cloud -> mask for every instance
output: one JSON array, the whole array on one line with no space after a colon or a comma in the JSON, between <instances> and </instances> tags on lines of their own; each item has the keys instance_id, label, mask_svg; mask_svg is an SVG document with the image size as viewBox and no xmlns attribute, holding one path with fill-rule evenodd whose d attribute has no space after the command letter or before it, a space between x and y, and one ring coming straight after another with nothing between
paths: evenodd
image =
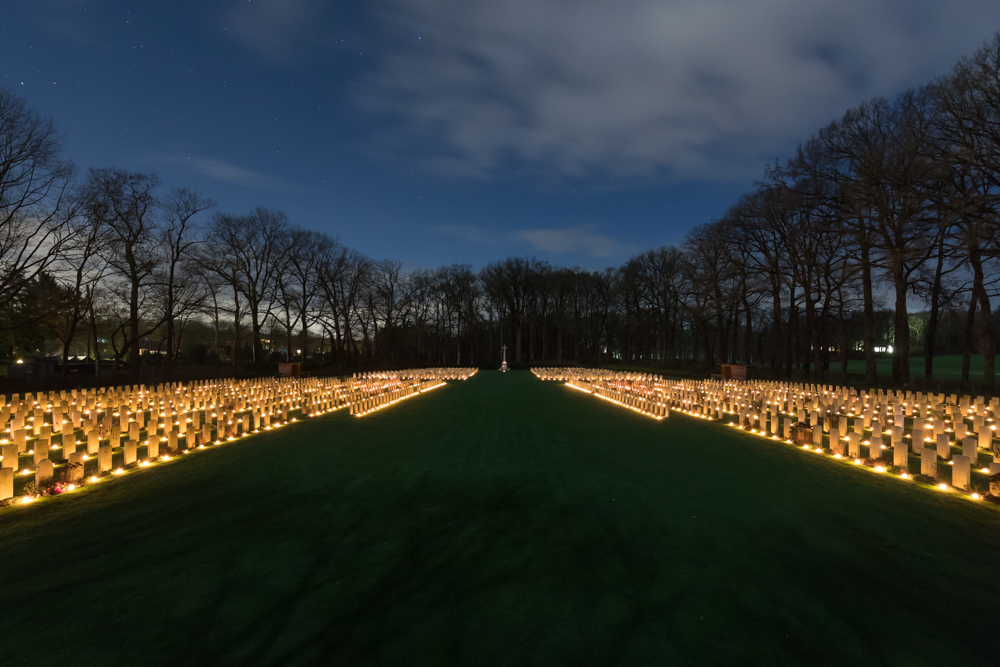
<instances>
[{"instance_id":1,"label":"cloud","mask_svg":"<svg viewBox=\"0 0 1000 667\"><path fill-rule=\"evenodd\" d=\"M452 238L475 244L489 245L495 243L498 239L497 231L483 226L471 225L438 225L432 230L442 235Z\"/></svg>"},{"instance_id":2,"label":"cloud","mask_svg":"<svg viewBox=\"0 0 1000 667\"><path fill-rule=\"evenodd\" d=\"M487 179L525 171L568 178L740 180L758 175L764 163L788 154L796 144L855 104L875 95L891 96L908 86L919 85L948 70L956 58L980 46L1000 22L1000 5L990 0L968 0L958 9L950 3L885 0L763 0L738 2L727 0L385 0L383 15L399 37L359 91L361 106L392 122L382 149L392 151L419 144L418 160L427 171Z\"/></svg>"},{"instance_id":3,"label":"cloud","mask_svg":"<svg viewBox=\"0 0 1000 667\"><path fill-rule=\"evenodd\" d=\"M322 4L316 0L246 0L232 4L223 16L224 29L249 48L270 61L287 62L293 61L306 37L322 9Z\"/></svg>"},{"instance_id":4,"label":"cloud","mask_svg":"<svg viewBox=\"0 0 1000 667\"><path fill-rule=\"evenodd\" d=\"M532 229L514 230L493 228L477 225L441 225L434 227L433 231L450 238L477 245L506 248L513 252L539 252L560 255L579 255L598 259L626 257L633 249L620 243L609 237L600 233L596 224L582 224L566 228Z\"/></svg>"},{"instance_id":5,"label":"cloud","mask_svg":"<svg viewBox=\"0 0 1000 667\"><path fill-rule=\"evenodd\" d=\"M581 254L596 258L605 258L618 257L627 253L627 249L612 238L598 233L596 225L587 224L569 228L524 230L513 233L513 237L529 244L537 251L555 254Z\"/></svg>"},{"instance_id":6,"label":"cloud","mask_svg":"<svg viewBox=\"0 0 1000 667\"><path fill-rule=\"evenodd\" d=\"M158 165L170 170L191 173L214 180L254 190L280 191L301 190L301 186L283 178L256 171L228 162L216 159L198 156L161 155L155 161Z\"/></svg>"}]
</instances>

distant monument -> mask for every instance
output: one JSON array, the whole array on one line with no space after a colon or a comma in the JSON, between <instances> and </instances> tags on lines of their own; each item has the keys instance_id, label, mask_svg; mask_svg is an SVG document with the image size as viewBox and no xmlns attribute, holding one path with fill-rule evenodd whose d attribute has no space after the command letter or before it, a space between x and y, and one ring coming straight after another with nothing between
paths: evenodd
<instances>
[{"instance_id":1,"label":"distant monument","mask_svg":"<svg viewBox=\"0 0 1000 667\"><path fill-rule=\"evenodd\" d=\"M502 345L502 364L500 369L503 373L508 371L508 367L505 356L507 347L506 345Z\"/></svg>"}]
</instances>

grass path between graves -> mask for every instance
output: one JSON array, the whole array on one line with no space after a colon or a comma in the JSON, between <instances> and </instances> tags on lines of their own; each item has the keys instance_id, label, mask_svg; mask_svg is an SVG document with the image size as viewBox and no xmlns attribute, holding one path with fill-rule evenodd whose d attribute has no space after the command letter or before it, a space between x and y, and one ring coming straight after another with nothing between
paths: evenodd
<instances>
[{"instance_id":1,"label":"grass path between graves","mask_svg":"<svg viewBox=\"0 0 1000 667\"><path fill-rule=\"evenodd\" d=\"M0 512L0 665L147 665L446 664L497 665L998 664L994 642L1000 586L994 567L1000 548L1000 511L841 466L730 429L679 416L658 423L525 372L486 372L358 420L340 412L192 455L170 464L96 485L75 497L60 497Z\"/></svg>"}]
</instances>

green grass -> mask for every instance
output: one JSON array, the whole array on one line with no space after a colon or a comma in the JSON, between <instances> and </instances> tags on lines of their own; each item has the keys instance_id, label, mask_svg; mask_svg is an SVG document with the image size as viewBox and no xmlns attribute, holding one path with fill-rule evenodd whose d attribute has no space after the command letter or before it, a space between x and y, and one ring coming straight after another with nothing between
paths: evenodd
<instances>
[{"instance_id":1,"label":"green grass","mask_svg":"<svg viewBox=\"0 0 1000 667\"><path fill-rule=\"evenodd\" d=\"M934 357L933 372L934 380L951 381L959 381L961 377L962 355L943 355ZM975 382L981 381L984 362L984 355L972 355L970 361L970 381ZM910 358L910 372L912 378L923 380L925 372L924 365L926 359L922 356L915 356ZM877 371L879 376L883 378L892 378L892 360L891 356L880 355L877 361ZM853 359L848 362L847 372L849 376L859 376L863 378L865 374L865 359ZM830 371L839 374L841 367L839 359L831 362Z\"/></svg>"},{"instance_id":2,"label":"green grass","mask_svg":"<svg viewBox=\"0 0 1000 667\"><path fill-rule=\"evenodd\" d=\"M753 438L724 426L677 417L658 423L523 372L483 372L466 383L457 383L359 420L337 413L102 483L75 496L0 511L0 665L433 664L517 665L824 664L997 664L993 643L1000 592L993 559L1000 550L1000 512Z\"/></svg>"}]
</instances>

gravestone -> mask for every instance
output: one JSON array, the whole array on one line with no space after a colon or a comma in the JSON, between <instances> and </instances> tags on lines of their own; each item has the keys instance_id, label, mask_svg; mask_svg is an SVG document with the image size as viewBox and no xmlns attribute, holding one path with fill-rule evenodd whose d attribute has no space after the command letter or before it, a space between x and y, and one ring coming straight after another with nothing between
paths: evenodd
<instances>
[{"instance_id":1,"label":"gravestone","mask_svg":"<svg viewBox=\"0 0 1000 667\"><path fill-rule=\"evenodd\" d=\"M870 441L869 450L869 458L876 460L880 459L882 456L882 442L881 438L877 438L873 437Z\"/></svg>"},{"instance_id":2,"label":"gravestone","mask_svg":"<svg viewBox=\"0 0 1000 667\"><path fill-rule=\"evenodd\" d=\"M7 467L0 468L0 501L8 499L13 497L14 469Z\"/></svg>"},{"instance_id":3,"label":"gravestone","mask_svg":"<svg viewBox=\"0 0 1000 667\"><path fill-rule=\"evenodd\" d=\"M45 484L53 479L54 475L54 467L51 461L47 459L42 459L36 466L36 472L35 476L36 490L40 488Z\"/></svg>"},{"instance_id":4,"label":"gravestone","mask_svg":"<svg viewBox=\"0 0 1000 667\"><path fill-rule=\"evenodd\" d=\"M99 446L97 454L98 462L98 472L106 472L112 470L112 448L109 442Z\"/></svg>"},{"instance_id":5,"label":"gravestone","mask_svg":"<svg viewBox=\"0 0 1000 667\"><path fill-rule=\"evenodd\" d=\"M976 465L978 461L978 451L976 438L967 437L962 440L962 455L968 458L972 466Z\"/></svg>"},{"instance_id":6,"label":"gravestone","mask_svg":"<svg viewBox=\"0 0 1000 667\"><path fill-rule=\"evenodd\" d=\"M969 458L963 455L956 455L953 460L952 471L952 486L961 489L968 489L970 480L970 462Z\"/></svg>"},{"instance_id":7,"label":"gravestone","mask_svg":"<svg viewBox=\"0 0 1000 667\"><path fill-rule=\"evenodd\" d=\"M935 449L928 447L924 447L921 451L921 474L932 478L936 478L937 466L937 453Z\"/></svg>"},{"instance_id":8,"label":"gravestone","mask_svg":"<svg viewBox=\"0 0 1000 667\"><path fill-rule=\"evenodd\" d=\"M909 450L907 445L904 441L898 444L893 446L893 465L903 470L904 472L908 472L908 458Z\"/></svg>"},{"instance_id":9,"label":"gravestone","mask_svg":"<svg viewBox=\"0 0 1000 667\"><path fill-rule=\"evenodd\" d=\"M49 446L48 442L39 440L34 444L34 464L36 468L41 460L49 458Z\"/></svg>"},{"instance_id":10,"label":"gravestone","mask_svg":"<svg viewBox=\"0 0 1000 667\"><path fill-rule=\"evenodd\" d=\"M847 454L847 435L843 438L832 437L831 439L830 446L833 454L839 454L843 456ZM855 433L850 435L856 435Z\"/></svg>"},{"instance_id":11,"label":"gravestone","mask_svg":"<svg viewBox=\"0 0 1000 667\"><path fill-rule=\"evenodd\" d=\"M15 470L19 469L19 454L17 445L13 444L6 444L4 445L0 445L0 456L2 456L2 461L0 461L0 467L13 469Z\"/></svg>"},{"instance_id":12,"label":"gravestone","mask_svg":"<svg viewBox=\"0 0 1000 667\"><path fill-rule=\"evenodd\" d=\"M950 434L946 433L941 433L937 435L937 448L936 446L937 455L943 459L948 460L951 458Z\"/></svg>"},{"instance_id":13,"label":"gravestone","mask_svg":"<svg viewBox=\"0 0 1000 667\"><path fill-rule=\"evenodd\" d=\"M135 440L128 440L125 444L125 465L129 465L131 463L135 463L136 453L137 446Z\"/></svg>"},{"instance_id":14,"label":"gravestone","mask_svg":"<svg viewBox=\"0 0 1000 667\"><path fill-rule=\"evenodd\" d=\"M73 454L68 460L65 470L64 481L68 483L78 484L83 482L84 478L84 455L81 451Z\"/></svg>"},{"instance_id":15,"label":"gravestone","mask_svg":"<svg viewBox=\"0 0 1000 667\"><path fill-rule=\"evenodd\" d=\"M24 428L20 428L11 431L12 441L18 448L18 453L24 453L27 449L27 432Z\"/></svg>"},{"instance_id":16,"label":"gravestone","mask_svg":"<svg viewBox=\"0 0 1000 667\"><path fill-rule=\"evenodd\" d=\"M848 435L849 456L852 458L860 458L861 454L861 450L860 441L861 443L860 435L856 433L852 433Z\"/></svg>"}]
</instances>

